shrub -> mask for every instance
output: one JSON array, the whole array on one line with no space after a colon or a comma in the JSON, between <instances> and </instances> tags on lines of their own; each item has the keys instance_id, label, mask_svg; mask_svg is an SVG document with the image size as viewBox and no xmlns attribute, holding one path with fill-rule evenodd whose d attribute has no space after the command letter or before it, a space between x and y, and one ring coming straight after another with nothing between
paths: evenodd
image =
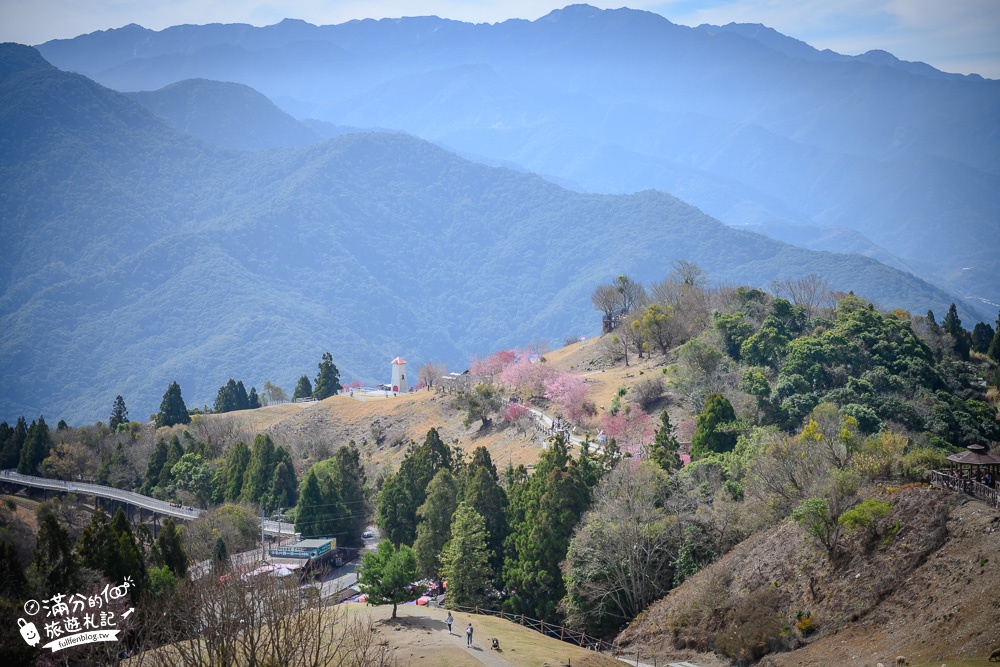
<instances>
[{"instance_id":1,"label":"shrub","mask_svg":"<svg viewBox=\"0 0 1000 667\"><path fill-rule=\"evenodd\" d=\"M636 403L644 410L648 412L659 400L665 390L665 384L663 376L644 379L633 386L629 393L631 402Z\"/></svg>"},{"instance_id":2,"label":"shrub","mask_svg":"<svg viewBox=\"0 0 1000 667\"><path fill-rule=\"evenodd\" d=\"M813 633L817 630L817 626L809 611L799 611L796 616L797 620L796 627L802 636L807 636Z\"/></svg>"}]
</instances>

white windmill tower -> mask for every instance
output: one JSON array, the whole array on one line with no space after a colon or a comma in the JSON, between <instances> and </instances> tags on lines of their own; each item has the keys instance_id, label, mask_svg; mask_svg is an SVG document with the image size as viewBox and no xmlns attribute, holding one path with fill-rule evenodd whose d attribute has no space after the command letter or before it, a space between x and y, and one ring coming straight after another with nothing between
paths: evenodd
<instances>
[{"instance_id":1,"label":"white windmill tower","mask_svg":"<svg viewBox=\"0 0 1000 667\"><path fill-rule=\"evenodd\" d=\"M403 393L408 392L408 384L406 376L406 362L400 357L396 357L391 363L391 379L392 391Z\"/></svg>"}]
</instances>

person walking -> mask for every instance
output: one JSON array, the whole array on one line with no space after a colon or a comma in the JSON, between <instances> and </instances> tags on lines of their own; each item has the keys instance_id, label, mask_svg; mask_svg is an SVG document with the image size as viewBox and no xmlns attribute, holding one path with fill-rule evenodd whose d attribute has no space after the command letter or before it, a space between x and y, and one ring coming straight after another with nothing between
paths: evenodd
<instances>
[{"instance_id":1,"label":"person walking","mask_svg":"<svg viewBox=\"0 0 1000 667\"><path fill-rule=\"evenodd\" d=\"M467 647L473 647L473 627L470 621L466 629L467 641Z\"/></svg>"},{"instance_id":2,"label":"person walking","mask_svg":"<svg viewBox=\"0 0 1000 667\"><path fill-rule=\"evenodd\" d=\"M447 616L446 621L448 628L449 635L453 634L452 633L452 625L454 620L452 615L449 610L449 612Z\"/></svg>"}]
</instances>

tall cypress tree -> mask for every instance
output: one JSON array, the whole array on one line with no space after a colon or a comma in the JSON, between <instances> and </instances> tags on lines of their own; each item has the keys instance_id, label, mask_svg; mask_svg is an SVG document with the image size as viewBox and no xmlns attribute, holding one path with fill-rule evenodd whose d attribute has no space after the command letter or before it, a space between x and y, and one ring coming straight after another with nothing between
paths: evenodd
<instances>
[{"instance_id":1,"label":"tall cypress tree","mask_svg":"<svg viewBox=\"0 0 1000 667\"><path fill-rule=\"evenodd\" d=\"M156 549L162 561L174 574L179 579L184 578L188 567L188 557L184 549L180 534L173 519L168 517L164 522L163 526L156 540Z\"/></svg>"},{"instance_id":2,"label":"tall cypress tree","mask_svg":"<svg viewBox=\"0 0 1000 667\"><path fill-rule=\"evenodd\" d=\"M963 328L957 312L956 304L952 303L942 323L942 329L951 337L953 349L958 358L968 362L970 356L970 345L967 332Z\"/></svg>"},{"instance_id":3,"label":"tall cypress tree","mask_svg":"<svg viewBox=\"0 0 1000 667\"><path fill-rule=\"evenodd\" d=\"M225 481L224 499L228 502L234 502L239 500L243 488L245 472L249 463L250 451L245 442L241 440L234 445L229 454L225 470Z\"/></svg>"},{"instance_id":4,"label":"tall cypress tree","mask_svg":"<svg viewBox=\"0 0 1000 667\"><path fill-rule=\"evenodd\" d=\"M36 574L42 589L39 593L46 596L56 593L65 593L77 587L79 576L78 566L73 551L73 545L68 532L60 525L54 515L46 514L41 520L31 567Z\"/></svg>"},{"instance_id":5,"label":"tall cypress tree","mask_svg":"<svg viewBox=\"0 0 1000 667\"><path fill-rule=\"evenodd\" d=\"M39 467L43 460L49 455L52 444L51 435L43 417L39 417L38 423L33 421L28 430L21 451L20 459L18 465L18 473L33 475L39 474Z\"/></svg>"},{"instance_id":6,"label":"tall cypress tree","mask_svg":"<svg viewBox=\"0 0 1000 667\"><path fill-rule=\"evenodd\" d=\"M319 370L312 392L313 397L322 400L334 395L342 389L341 385L339 381L339 372L333 361L332 356L328 351L322 355L322 360L318 365Z\"/></svg>"},{"instance_id":7,"label":"tall cypress tree","mask_svg":"<svg viewBox=\"0 0 1000 667\"><path fill-rule=\"evenodd\" d=\"M354 442L350 441L348 445L341 446L334 455L331 464L330 479L348 510L350 517L343 543L349 546L360 546L362 542L362 535L368 522L370 507L366 490L366 475L359 451Z\"/></svg>"},{"instance_id":8,"label":"tall cypress tree","mask_svg":"<svg viewBox=\"0 0 1000 667\"><path fill-rule=\"evenodd\" d=\"M249 399L247 392L241 379L235 383L235 410L245 410L250 408Z\"/></svg>"},{"instance_id":9,"label":"tall cypress tree","mask_svg":"<svg viewBox=\"0 0 1000 667\"><path fill-rule=\"evenodd\" d=\"M15 426L11 428L4 422L0 431L3 435L0 439L0 469L10 469L18 466L24 441L27 435L27 424L25 419L22 415L17 421Z\"/></svg>"},{"instance_id":10,"label":"tall cypress tree","mask_svg":"<svg viewBox=\"0 0 1000 667\"><path fill-rule=\"evenodd\" d=\"M448 605L452 607L459 606L477 606L485 603L488 594L492 587L492 570L489 564L489 550L487 544L489 535L484 518L463 501L455 511L453 521L449 530L450 538L443 550L441 557L442 564L441 573L448 583Z\"/></svg>"},{"instance_id":11,"label":"tall cypress tree","mask_svg":"<svg viewBox=\"0 0 1000 667\"><path fill-rule=\"evenodd\" d=\"M472 459L465 470L464 502L483 517L489 529L487 544L490 554L490 565L493 572L499 574L502 569L504 554L503 546L508 534L507 510L508 502L506 493L499 483L499 478L489 453L485 447L478 447L473 453Z\"/></svg>"},{"instance_id":12,"label":"tall cypress tree","mask_svg":"<svg viewBox=\"0 0 1000 667\"><path fill-rule=\"evenodd\" d=\"M987 351L987 357L993 360L995 363L1000 364L1000 314L998 314L994 336Z\"/></svg>"},{"instance_id":13,"label":"tall cypress tree","mask_svg":"<svg viewBox=\"0 0 1000 667\"><path fill-rule=\"evenodd\" d=\"M183 400L180 386L175 380L169 386L163 397L159 411L156 416L155 421L156 427L172 426L178 424L186 424L190 423L191 419Z\"/></svg>"},{"instance_id":14,"label":"tall cypress tree","mask_svg":"<svg viewBox=\"0 0 1000 667\"><path fill-rule=\"evenodd\" d=\"M124 400L122 396L118 395L114 402L112 412L109 418L109 427L112 431L116 430L120 425L128 423L128 411Z\"/></svg>"},{"instance_id":15,"label":"tall cypress tree","mask_svg":"<svg viewBox=\"0 0 1000 667\"><path fill-rule=\"evenodd\" d=\"M248 397L248 409L256 409L261 407L261 403L256 391L255 387L251 387Z\"/></svg>"},{"instance_id":16,"label":"tall cypress tree","mask_svg":"<svg viewBox=\"0 0 1000 667\"><path fill-rule=\"evenodd\" d=\"M274 468L273 461L275 453L275 446L269 435L264 432L256 436L250 451L250 456L244 478L240 501L247 503L258 503L269 490Z\"/></svg>"},{"instance_id":17,"label":"tall cypress tree","mask_svg":"<svg viewBox=\"0 0 1000 667\"><path fill-rule=\"evenodd\" d=\"M425 502L418 508L417 515L420 521L416 528L416 536L413 547L416 554L418 570L422 577L433 578L437 576L441 567L440 555L444 546L451 537L450 529L453 515L458 505L456 480L448 469L442 468L429 483Z\"/></svg>"}]
</instances>

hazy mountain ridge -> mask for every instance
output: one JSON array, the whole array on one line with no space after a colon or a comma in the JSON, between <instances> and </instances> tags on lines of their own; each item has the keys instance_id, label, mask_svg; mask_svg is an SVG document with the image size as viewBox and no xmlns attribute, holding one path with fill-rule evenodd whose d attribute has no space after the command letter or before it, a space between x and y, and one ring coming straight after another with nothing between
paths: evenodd
<instances>
[{"instance_id":1,"label":"hazy mountain ridge","mask_svg":"<svg viewBox=\"0 0 1000 667\"><path fill-rule=\"evenodd\" d=\"M780 232L790 224L851 229L872 241L872 256L896 256L899 263L954 291L1000 302L1000 245L994 239L1000 212L1000 136L993 131L1000 109L1000 82L943 73L922 63L907 63L879 50L853 57L819 50L764 26L740 24L686 28L649 12L575 5L536 20L474 25L432 17L354 21L329 27L288 20L262 29L244 25L178 26L155 33L135 26L44 44L39 48L59 66L85 72L121 91L157 87L196 77L243 82L258 90L297 117L313 117L339 125L403 130L465 154L511 163L593 192L624 193L654 188L671 192L728 223ZM826 249L856 249L859 244L816 230Z\"/></svg>"},{"instance_id":2,"label":"hazy mountain ridge","mask_svg":"<svg viewBox=\"0 0 1000 667\"><path fill-rule=\"evenodd\" d=\"M26 47L2 46L3 137L0 166L2 238L9 264L0 263L0 319L6 335L0 347L4 416L38 413L75 420L101 419L117 393L125 395L137 417L154 411L168 382L179 380L189 405L207 404L230 376L258 385L267 379L289 387L301 373L312 373L322 351L330 350L345 379L382 380L389 360L400 354L413 361L443 360L462 368L470 356L540 338L556 341L597 329L589 295L597 283L625 271L646 282L663 278L672 259L682 257L702 264L714 279L764 284L775 275L824 274L836 288L854 290L894 305L943 309L953 298L919 280L863 258L808 252L727 227L668 195L650 191L631 196L577 195L529 174L474 164L422 141L400 134L355 134L299 149L241 152L214 147L177 132L131 100L81 77L54 69Z\"/></svg>"}]
</instances>

